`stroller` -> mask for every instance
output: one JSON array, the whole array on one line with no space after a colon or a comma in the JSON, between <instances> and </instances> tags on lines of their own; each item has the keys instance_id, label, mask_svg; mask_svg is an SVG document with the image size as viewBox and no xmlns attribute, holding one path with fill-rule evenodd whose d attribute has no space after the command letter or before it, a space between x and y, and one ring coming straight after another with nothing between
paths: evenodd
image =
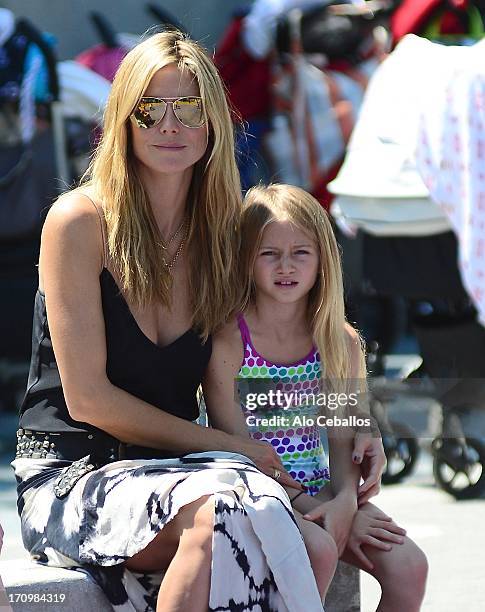
<instances>
[{"instance_id":1,"label":"stroller","mask_svg":"<svg viewBox=\"0 0 485 612\"><path fill-rule=\"evenodd\" d=\"M416 170L416 145L420 140L420 115L428 100L436 109L437 91L444 91L443 82L450 82L449 76L468 64L470 48L445 47L411 36L404 39L377 72L369 87L345 162L338 177L329 187L336 195L332 211L337 223L347 234L358 233L358 241L344 239L344 263L352 257L361 264L360 270L350 270L353 299L360 295L405 300L423 364L405 380L395 384L377 383L372 388L386 435L382 437L390 460L401 454L401 469L389 477L388 482L397 482L412 469L418 446L410 431L395 435L382 410L382 405L394 396L405 395L434 398L440 403L443 417L441 431L432 443L434 477L438 485L457 499L477 497L485 490L485 431L480 432L478 423L483 419L485 366L485 329L477 318L477 310L463 284L458 265L457 240L449 218L430 198L431 183L425 184ZM379 371L379 355L373 352L374 368ZM485 49L482 45L478 50L482 61ZM419 70L415 61L419 55Z\"/></svg>"}]
</instances>

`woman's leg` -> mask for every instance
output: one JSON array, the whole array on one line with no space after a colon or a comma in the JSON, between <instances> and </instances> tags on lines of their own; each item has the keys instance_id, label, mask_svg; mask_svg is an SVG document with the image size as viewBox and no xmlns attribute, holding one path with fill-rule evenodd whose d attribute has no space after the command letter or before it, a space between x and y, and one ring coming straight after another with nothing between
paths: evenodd
<instances>
[{"instance_id":1,"label":"woman's leg","mask_svg":"<svg viewBox=\"0 0 485 612\"><path fill-rule=\"evenodd\" d=\"M407 536L403 536L403 544L391 543L391 550L381 550L369 545L362 545L361 549L374 565L372 571L364 565L348 547L344 552L341 559L369 573L377 579L381 587L382 592L377 612L419 612L424 597L428 568L426 556L420 548ZM366 503L359 511L365 510L366 506L373 506Z\"/></svg>"},{"instance_id":2,"label":"woman's leg","mask_svg":"<svg viewBox=\"0 0 485 612\"><path fill-rule=\"evenodd\" d=\"M126 568L136 571L155 571L166 570L160 589L157 602L157 612L180 612L189 610L193 612L207 612L210 588L212 552L212 542L214 519L214 497L205 496L181 508L174 519L159 533L149 545L126 562Z\"/></svg>"},{"instance_id":3,"label":"woman's leg","mask_svg":"<svg viewBox=\"0 0 485 612\"><path fill-rule=\"evenodd\" d=\"M319 593L323 602L325 598L328 588L333 578L337 566L338 558L338 553L336 545L332 537L320 526L308 520L304 520L299 512L294 510L295 517L303 537L306 548L315 577Z\"/></svg>"}]
</instances>

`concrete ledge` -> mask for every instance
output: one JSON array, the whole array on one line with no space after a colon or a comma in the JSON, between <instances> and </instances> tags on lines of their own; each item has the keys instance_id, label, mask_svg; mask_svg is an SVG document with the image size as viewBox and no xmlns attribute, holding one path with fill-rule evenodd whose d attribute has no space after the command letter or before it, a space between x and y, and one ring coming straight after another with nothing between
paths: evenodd
<instances>
[{"instance_id":1,"label":"concrete ledge","mask_svg":"<svg viewBox=\"0 0 485 612\"><path fill-rule=\"evenodd\" d=\"M358 569L345 563L340 561L337 567L336 573L328 592L325 605L325 612L360 612L360 577Z\"/></svg>"},{"instance_id":2,"label":"concrete ledge","mask_svg":"<svg viewBox=\"0 0 485 612\"><path fill-rule=\"evenodd\" d=\"M112 608L99 587L88 577L79 572L66 569L42 566L29 561L20 560L8 562L0 562L0 571L7 594L10 599L13 612L49 612L60 610L72 612L112 612ZM326 612L360 612L359 572L354 568L340 561L328 595L325 608ZM49 601L30 602L28 597L37 595L45 595ZM60 602L64 594L64 601Z\"/></svg>"},{"instance_id":3,"label":"concrete ledge","mask_svg":"<svg viewBox=\"0 0 485 612\"><path fill-rule=\"evenodd\" d=\"M79 572L66 569L42 566L29 561L22 561L0 562L0 572L13 612L50 612L61 610L72 612L112 612L113 608L108 602L100 588L87 576ZM29 597L37 594L49 601L29 601Z\"/></svg>"}]
</instances>

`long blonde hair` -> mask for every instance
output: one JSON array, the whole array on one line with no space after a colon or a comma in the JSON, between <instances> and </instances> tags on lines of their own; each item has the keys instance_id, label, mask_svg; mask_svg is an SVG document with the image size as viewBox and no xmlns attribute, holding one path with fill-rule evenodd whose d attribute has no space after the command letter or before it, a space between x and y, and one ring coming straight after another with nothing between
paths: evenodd
<instances>
[{"instance_id":1,"label":"long blonde hair","mask_svg":"<svg viewBox=\"0 0 485 612\"><path fill-rule=\"evenodd\" d=\"M351 369L349 325L345 317L343 284L340 254L328 215L317 201L301 188L284 184L272 184L268 186L257 186L249 190L244 200L241 227L240 273L243 283L239 304L239 308L243 310L255 300L254 266L265 228L272 222L287 220L313 238L318 248L319 260L319 272L315 283L308 296L307 315L314 342L322 356L322 367L325 378L336 381L348 381L352 375ZM353 373L353 378L360 380L359 388L364 391L366 370L364 350L360 340L359 345L359 360L357 371Z\"/></svg>"},{"instance_id":2,"label":"long blonde hair","mask_svg":"<svg viewBox=\"0 0 485 612\"><path fill-rule=\"evenodd\" d=\"M204 338L224 321L234 304L236 283L234 278L238 243L237 226L241 208L241 192L239 176L235 160L233 127L222 82L213 63L203 48L180 32L175 30L155 34L132 49L123 60L115 77L105 111L103 136L82 183L92 185L103 206L106 218L109 255L119 276L122 287L129 300L141 307L156 301L170 307L171 277L163 261L159 233L146 191L137 172L132 148L129 118L156 72L172 63L182 71L189 71L197 81L202 99L209 131L208 145L205 155L195 165L187 203L189 230L187 239L189 258L189 292L193 316L192 324L197 327Z\"/></svg>"}]
</instances>

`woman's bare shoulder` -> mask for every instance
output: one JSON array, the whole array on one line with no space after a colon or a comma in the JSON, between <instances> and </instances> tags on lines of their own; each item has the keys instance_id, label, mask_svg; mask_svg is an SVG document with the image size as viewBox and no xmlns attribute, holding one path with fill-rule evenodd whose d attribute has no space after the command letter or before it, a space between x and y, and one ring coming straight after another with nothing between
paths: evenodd
<instances>
[{"instance_id":1,"label":"woman's bare shoulder","mask_svg":"<svg viewBox=\"0 0 485 612\"><path fill-rule=\"evenodd\" d=\"M99 205L95 206L94 202L88 190L82 190L76 189L63 194L54 202L49 211L46 218L47 227L54 225L59 228L63 228L68 229L74 225L78 229L82 231L83 226L88 225L95 220L99 223L99 217L101 209Z\"/></svg>"},{"instance_id":2,"label":"woman's bare shoulder","mask_svg":"<svg viewBox=\"0 0 485 612\"><path fill-rule=\"evenodd\" d=\"M60 258L65 260L78 261L90 262L101 269L104 257L103 235L100 215L92 201L88 196L76 189L60 196L54 203L48 213L43 227L41 241L40 267L41 273L44 264L49 265Z\"/></svg>"}]
</instances>

